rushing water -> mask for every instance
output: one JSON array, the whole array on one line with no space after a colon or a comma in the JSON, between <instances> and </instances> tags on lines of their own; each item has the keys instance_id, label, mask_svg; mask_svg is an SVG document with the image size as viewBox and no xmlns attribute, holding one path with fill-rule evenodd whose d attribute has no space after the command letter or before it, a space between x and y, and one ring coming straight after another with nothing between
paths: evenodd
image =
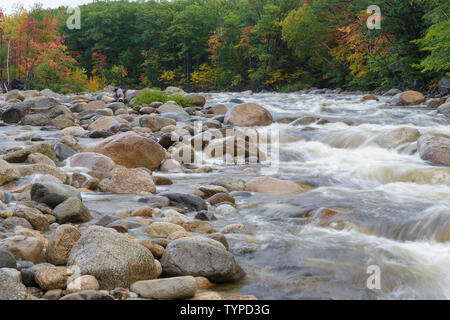
<instances>
[{"instance_id":1,"label":"rushing water","mask_svg":"<svg viewBox=\"0 0 450 320\"><path fill-rule=\"evenodd\" d=\"M231 106L230 99L239 98L246 102L256 102L267 108L276 120L286 118L315 117L329 119L330 123L292 126L288 124L276 123L260 130L279 128L281 135L298 137L297 141L281 143L279 170L274 177L312 185L315 189L299 195L274 195L234 193L238 212L232 216L225 216L212 223L217 229L229 223L242 223L248 228L244 232L227 235L232 251L247 273L247 277L238 284L220 286L216 289L226 295L231 293L252 294L264 299L450 299L450 168L434 166L420 159L416 151L416 143L405 143L389 150L378 145L377 138L382 134L400 127L415 127L423 134L450 135L449 120L434 110L418 107L388 107L386 97L379 101L360 102L361 95L327 95L275 94L271 93L250 95L221 93L207 95L208 106L220 103ZM246 166L229 166L214 163L216 170L210 173L168 174L174 182L173 186L158 187L158 192L167 190L188 192L217 178L231 176L248 180L260 174L245 170ZM100 213L114 213L120 210L140 207L139 196L84 194L84 200L91 209ZM381 272L381 290L367 289L367 267L377 265ZM3 136L23 134L19 127L3 127L0 132ZM50 140L57 137L57 132L38 131L40 136ZM14 145L14 140L2 139L2 147ZM334 210L337 214L327 215L327 209ZM130 230L132 234L139 236L139 231Z\"/></svg>"}]
</instances>

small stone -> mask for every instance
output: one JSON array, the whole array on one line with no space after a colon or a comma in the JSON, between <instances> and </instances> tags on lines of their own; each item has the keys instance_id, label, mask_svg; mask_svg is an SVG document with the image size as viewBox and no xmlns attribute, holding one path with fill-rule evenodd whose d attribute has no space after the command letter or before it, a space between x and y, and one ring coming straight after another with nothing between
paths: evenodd
<instances>
[{"instance_id":1,"label":"small stone","mask_svg":"<svg viewBox=\"0 0 450 320\"><path fill-rule=\"evenodd\" d=\"M197 283L194 277L190 276L183 276L181 277L176 277L163 279L149 280L139 281L132 284L130 289L134 292L138 293L139 295L147 298L158 299L184 299L189 298L194 296L197 290Z\"/></svg>"},{"instance_id":2,"label":"small stone","mask_svg":"<svg viewBox=\"0 0 450 320\"><path fill-rule=\"evenodd\" d=\"M143 239L139 241L139 244L143 245L145 247L150 250L153 255L156 259L159 259L163 254L165 249L162 246L155 243L147 239Z\"/></svg>"},{"instance_id":3,"label":"small stone","mask_svg":"<svg viewBox=\"0 0 450 320\"><path fill-rule=\"evenodd\" d=\"M16 269L17 267L16 260L13 254L10 252L4 249L1 249L0 247L0 269L3 268L12 268Z\"/></svg>"},{"instance_id":4,"label":"small stone","mask_svg":"<svg viewBox=\"0 0 450 320\"><path fill-rule=\"evenodd\" d=\"M153 208L148 206L144 206L144 207L139 208L132 212L131 215L132 216L150 217L152 217L154 209Z\"/></svg>"},{"instance_id":5,"label":"small stone","mask_svg":"<svg viewBox=\"0 0 450 320\"><path fill-rule=\"evenodd\" d=\"M184 223L183 226L187 231L206 234L211 233L215 233L216 231L208 222L199 220L192 220L194 221L189 221Z\"/></svg>"},{"instance_id":6,"label":"small stone","mask_svg":"<svg viewBox=\"0 0 450 320\"><path fill-rule=\"evenodd\" d=\"M67 290L66 290L68 294L76 292L84 291L89 290L99 290L99 284L96 278L90 275L85 275L78 277L68 283L67 288Z\"/></svg>"},{"instance_id":7,"label":"small stone","mask_svg":"<svg viewBox=\"0 0 450 320\"><path fill-rule=\"evenodd\" d=\"M67 280L72 273L68 268L64 267L57 267L51 266L53 267L47 267L39 268L35 273L35 281L43 290L63 289L66 287Z\"/></svg>"},{"instance_id":8,"label":"small stone","mask_svg":"<svg viewBox=\"0 0 450 320\"><path fill-rule=\"evenodd\" d=\"M76 242L80 239L81 233L78 229L71 225L63 224L58 227L51 235L48 241L46 252L47 260L51 263L57 265L63 265L67 264L67 261L71 251Z\"/></svg>"},{"instance_id":9,"label":"small stone","mask_svg":"<svg viewBox=\"0 0 450 320\"><path fill-rule=\"evenodd\" d=\"M214 285L214 284L209 281L206 277L198 276L194 278L196 279L197 284L199 289L209 289L215 286Z\"/></svg>"},{"instance_id":10,"label":"small stone","mask_svg":"<svg viewBox=\"0 0 450 320\"><path fill-rule=\"evenodd\" d=\"M247 229L246 228L243 224L237 223L239 224L230 224L224 227L220 230L220 233L226 234L229 233L234 233L238 231L242 231Z\"/></svg>"},{"instance_id":11,"label":"small stone","mask_svg":"<svg viewBox=\"0 0 450 320\"><path fill-rule=\"evenodd\" d=\"M68 222L72 222L77 223L90 221L92 218L89 210L82 202L78 197L71 197L66 200L54 208L53 213L57 219L58 223L62 224Z\"/></svg>"},{"instance_id":12,"label":"small stone","mask_svg":"<svg viewBox=\"0 0 450 320\"><path fill-rule=\"evenodd\" d=\"M148 227L147 232L151 237L160 238L158 237L165 238L175 231L185 231L183 227L180 226L173 223L165 222L154 222Z\"/></svg>"},{"instance_id":13,"label":"small stone","mask_svg":"<svg viewBox=\"0 0 450 320\"><path fill-rule=\"evenodd\" d=\"M62 289L54 289L46 292L43 296L44 299L51 300L59 300L61 298L62 294Z\"/></svg>"},{"instance_id":14,"label":"small stone","mask_svg":"<svg viewBox=\"0 0 450 320\"><path fill-rule=\"evenodd\" d=\"M191 236L193 235L186 231L178 231L171 233L167 238L167 240L173 241L174 240L185 237L193 237Z\"/></svg>"}]
</instances>

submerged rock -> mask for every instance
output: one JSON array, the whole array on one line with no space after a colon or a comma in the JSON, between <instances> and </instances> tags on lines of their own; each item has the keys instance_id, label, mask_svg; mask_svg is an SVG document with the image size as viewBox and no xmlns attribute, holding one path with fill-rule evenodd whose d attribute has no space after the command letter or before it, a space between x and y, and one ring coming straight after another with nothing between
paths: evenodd
<instances>
[{"instance_id":1,"label":"submerged rock","mask_svg":"<svg viewBox=\"0 0 450 320\"><path fill-rule=\"evenodd\" d=\"M418 146L420 157L424 160L426 160L438 165L450 166L450 139L442 137L436 136L431 136L427 135L419 138L418 142Z\"/></svg>"}]
</instances>

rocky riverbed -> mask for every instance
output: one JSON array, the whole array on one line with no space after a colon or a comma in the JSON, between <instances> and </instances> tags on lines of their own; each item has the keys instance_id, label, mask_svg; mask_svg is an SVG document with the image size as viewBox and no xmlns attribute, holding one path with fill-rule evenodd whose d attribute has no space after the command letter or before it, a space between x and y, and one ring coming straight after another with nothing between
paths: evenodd
<instances>
[{"instance_id":1,"label":"rocky riverbed","mask_svg":"<svg viewBox=\"0 0 450 320\"><path fill-rule=\"evenodd\" d=\"M185 94L195 107L183 108L172 102L133 106L133 99L140 91L127 90L122 97L110 86L100 92L63 96L50 91L12 91L0 97L0 299L94 300L99 299L408 299L450 299L450 100L446 97L427 99L419 92L391 90L381 95L324 90L311 90L288 94L272 93L225 93ZM381 289L368 289L368 266L377 266L381 274ZM185 93L179 88L167 88L171 92Z\"/></svg>"}]
</instances>

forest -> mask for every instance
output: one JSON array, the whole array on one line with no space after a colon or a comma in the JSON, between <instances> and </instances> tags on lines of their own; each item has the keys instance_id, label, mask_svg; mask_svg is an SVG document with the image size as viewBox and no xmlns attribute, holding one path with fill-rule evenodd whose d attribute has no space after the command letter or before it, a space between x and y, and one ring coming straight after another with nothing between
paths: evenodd
<instances>
[{"instance_id":1,"label":"forest","mask_svg":"<svg viewBox=\"0 0 450 320\"><path fill-rule=\"evenodd\" d=\"M2 83L32 89L49 88L62 93L98 90L108 84L132 88L177 86L196 91L221 90L269 90L289 92L311 87L353 90L382 90L394 87L427 91L436 90L441 79L450 73L450 0L390 0L353 1L343 0L224 0L123 1L97 1L80 7L81 28L69 29L66 22L70 16L66 6L55 9L44 9L37 4L30 11L20 7L4 16L0 26L0 76ZM367 20L373 13L366 12L369 5L377 5L381 10L381 27L377 29L368 28Z\"/></svg>"}]
</instances>

